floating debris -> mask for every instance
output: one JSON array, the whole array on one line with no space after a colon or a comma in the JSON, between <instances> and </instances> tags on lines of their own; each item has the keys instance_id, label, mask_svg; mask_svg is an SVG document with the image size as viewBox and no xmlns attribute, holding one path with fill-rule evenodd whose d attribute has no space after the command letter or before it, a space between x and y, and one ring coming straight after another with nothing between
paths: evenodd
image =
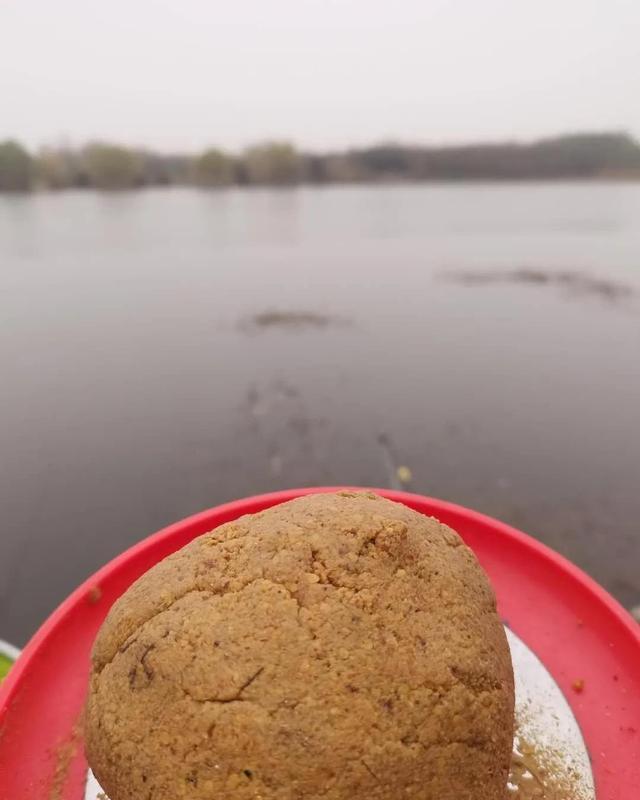
<instances>
[{"instance_id":1,"label":"floating debris","mask_svg":"<svg viewBox=\"0 0 640 800\"><path fill-rule=\"evenodd\" d=\"M574 294L596 296L608 302L618 302L635 294L633 287L613 280L597 278L586 273L575 271L559 271L528 268L511 270L476 270L446 271L439 274L442 280L468 286L479 286L508 283L528 285L548 285L558 287Z\"/></svg>"},{"instance_id":2,"label":"floating debris","mask_svg":"<svg viewBox=\"0 0 640 800\"><path fill-rule=\"evenodd\" d=\"M302 310L267 310L253 315L240 322L240 329L247 331L262 331L270 329L294 330L315 329L322 329L349 324L349 321L343 318L318 312Z\"/></svg>"},{"instance_id":3,"label":"floating debris","mask_svg":"<svg viewBox=\"0 0 640 800\"><path fill-rule=\"evenodd\" d=\"M384 432L380 432L376 438L381 449L384 465L388 475L388 483L389 487L395 490L400 490L412 479L412 475L411 471L408 467L398 464L399 459L396 458L395 449L390 436Z\"/></svg>"}]
</instances>

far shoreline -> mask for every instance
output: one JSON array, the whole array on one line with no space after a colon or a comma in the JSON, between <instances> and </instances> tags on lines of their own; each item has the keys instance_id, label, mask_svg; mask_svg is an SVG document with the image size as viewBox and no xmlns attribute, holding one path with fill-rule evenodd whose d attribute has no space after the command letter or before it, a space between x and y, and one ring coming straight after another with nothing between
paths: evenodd
<instances>
[{"instance_id":1,"label":"far shoreline","mask_svg":"<svg viewBox=\"0 0 640 800\"><path fill-rule=\"evenodd\" d=\"M476 143L460 146L407 145L393 142L342 151L317 153L300 150L288 141L264 141L236 154L212 147L198 154L169 154L98 141L79 146L45 147L33 154L15 140L0 141L0 192L59 191L75 189L130 190L150 187L193 186L209 189L223 189L235 187L279 187L354 185L411 185L545 182L636 182L640 180L640 144L624 131L570 134L526 143L514 142Z\"/></svg>"}]
</instances>

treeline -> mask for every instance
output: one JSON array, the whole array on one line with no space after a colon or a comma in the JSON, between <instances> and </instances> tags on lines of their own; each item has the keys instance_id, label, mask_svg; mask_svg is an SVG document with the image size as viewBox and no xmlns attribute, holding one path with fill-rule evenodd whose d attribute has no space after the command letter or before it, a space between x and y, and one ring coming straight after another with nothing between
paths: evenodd
<instances>
[{"instance_id":1,"label":"treeline","mask_svg":"<svg viewBox=\"0 0 640 800\"><path fill-rule=\"evenodd\" d=\"M209 149L195 156L181 154L169 155L102 142L94 142L80 148L46 147L34 154L12 139L0 143L0 191L57 190L73 188L124 189L150 186L195 185L205 187L223 187L235 185L287 186L308 183L313 184L359 182L454 180L513 180L536 179L640 178L640 145L626 133L597 134L579 134L542 140L529 144L512 143L438 147L424 147L386 144L336 153L316 154L301 152L288 142L268 142L251 147L237 156L218 149Z\"/></svg>"}]
</instances>

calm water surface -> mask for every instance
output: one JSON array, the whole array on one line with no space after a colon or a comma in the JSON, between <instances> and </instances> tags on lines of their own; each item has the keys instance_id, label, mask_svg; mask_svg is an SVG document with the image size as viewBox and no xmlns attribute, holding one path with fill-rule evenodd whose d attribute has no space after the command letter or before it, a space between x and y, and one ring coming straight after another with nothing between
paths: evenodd
<instances>
[{"instance_id":1,"label":"calm water surface","mask_svg":"<svg viewBox=\"0 0 640 800\"><path fill-rule=\"evenodd\" d=\"M0 198L0 408L0 637L22 643L51 609L83 578L125 547L165 524L223 500L282 487L331 483L398 486L397 466L411 468L410 489L467 504L519 526L576 560L628 606L640 600L640 185L526 184L205 192L172 190L119 194L73 193Z\"/></svg>"}]
</instances>

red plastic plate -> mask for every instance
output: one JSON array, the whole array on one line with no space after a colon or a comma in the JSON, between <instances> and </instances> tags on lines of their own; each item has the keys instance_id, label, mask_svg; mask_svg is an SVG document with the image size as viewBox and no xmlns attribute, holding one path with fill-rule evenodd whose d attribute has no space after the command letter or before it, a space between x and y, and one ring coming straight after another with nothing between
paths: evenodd
<instances>
[{"instance_id":1,"label":"red plastic plate","mask_svg":"<svg viewBox=\"0 0 640 800\"><path fill-rule=\"evenodd\" d=\"M640 777L640 627L605 591L570 562L528 536L500 522L454 504L397 491L374 490L384 496L435 517L457 530L476 554L495 586L501 615L520 638L537 654L563 691L580 726L591 758L598 800L632 800L639 795ZM121 554L78 588L49 618L31 640L0 689L0 799L82 800L87 772L78 727L86 691L91 644L111 604L146 570L196 536L247 513L252 513L311 492L336 490L328 488L283 491L229 503L196 515L160 531ZM584 682L579 694L572 687L576 679Z\"/></svg>"}]
</instances>

